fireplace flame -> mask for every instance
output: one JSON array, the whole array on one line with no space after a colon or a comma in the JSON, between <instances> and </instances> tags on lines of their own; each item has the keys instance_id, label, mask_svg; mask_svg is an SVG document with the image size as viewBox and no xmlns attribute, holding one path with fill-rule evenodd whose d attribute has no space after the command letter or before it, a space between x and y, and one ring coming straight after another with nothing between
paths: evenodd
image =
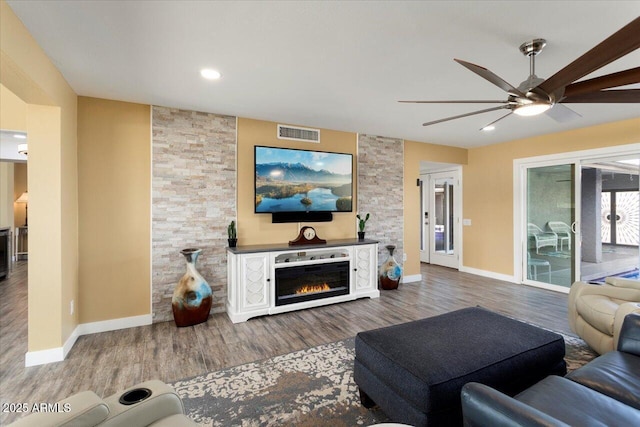
<instances>
[{"instance_id":1,"label":"fireplace flame","mask_svg":"<svg viewBox=\"0 0 640 427\"><path fill-rule=\"evenodd\" d=\"M295 294L301 294L314 293L331 290L331 287L326 283L322 283L324 284L310 285L304 285L296 289Z\"/></svg>"}]
</instances>

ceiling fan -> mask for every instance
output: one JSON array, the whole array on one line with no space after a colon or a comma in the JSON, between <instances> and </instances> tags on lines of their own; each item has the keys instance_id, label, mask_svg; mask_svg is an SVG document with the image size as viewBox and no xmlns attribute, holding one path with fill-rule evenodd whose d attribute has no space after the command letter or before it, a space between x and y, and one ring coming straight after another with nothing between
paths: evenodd
<instances>
[{"instance_id":1,"label":"ceiling fan","mask_svg":"<svg viewBox=\"0 0 640 427\"><path fill-rule=\"evenodd\" d=\"M495 123L514 113L521 116L531 116L545 113L558 122L565 122L581 116L563 104L569 103L640 103L640 89L611 89L640 82L640 67L577 82L576 81L640 47L640 16L546 80L535 76L535 58L542 50L546 44L545 39L536 39L523 43L520 47L520 51L530 58L530 76L516 88L486 68L458 59L453 60L492 83L508 93L508 100L459 100L437 101L398 101L404 103L482 103L503 104L495 107L423 123L426 126L478 114L504 109L509 110L507 114L483 127L482 130L490 130Z\"/></svg>"}]
</instances>

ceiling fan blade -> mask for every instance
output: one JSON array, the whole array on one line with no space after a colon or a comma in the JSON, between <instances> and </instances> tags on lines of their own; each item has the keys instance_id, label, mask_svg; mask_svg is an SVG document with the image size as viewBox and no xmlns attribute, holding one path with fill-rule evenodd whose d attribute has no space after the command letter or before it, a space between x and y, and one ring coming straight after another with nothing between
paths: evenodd
<instances>
[{"instance_id":1,"label":"ceiling fan blade","mask_svg":"<svg viewBox=\"0 0 640 427\"><path fill-rule=\"evenodd\" d=\"M569 97L591 92L595 92L606 89L633 84L640 83L640 67L627 70L602 76L570 84L565 89L564 96Z\"/></svg>"},{"instance_id":2,"label":"ceiling fan blade","mask_svg":"<svg viewBox=\"0 0 640 427\"><path fill-rule=\"evenodd\" d=\"M494 104L498 103L507 104L509 101L499 100L459 100L437 101L432 101L410 100L401 100L400 103L490 103Z\"/></svg>"},{"instance_id":3,"label":"ceiling fan blade","mask_svg":"<svg viewBox=\"0 0 640 427\"><path fill-rule=\"evenodd\" d=\"M640 89L628 89L624 90L607 90L582 94L565 98L560 102L565 103L640 103Z\"/></svg>"},{"instance_id":4,"label":"ceiling fan blade","mask_svg":"<svg viewBox=\"0 0 640 427\"><path fill-rule=\"evenodd\" d=\"M582 117L581 115L568 107L561 104L555 104L552 108L546 111L545 114L550 117L557 122L561 123L565 123Z\"/></svg>"},{"instance_id":5,"label":"ceiling fan blade","mask_svg":"<svg viewBox=\"0 0 640 427\"><path fill-rule=\"evenodd\" d=\"M507 105L502 105L504 106L500 106L482 110L477 111L460 115L450 117L429 122L423 123L423 126L427 126L447 121L465 117L469 116L483 113L503 109L507 109L511 107Z\"/></svg>"},{"instance_id":6,"label":"ceiling fan blade","mask_svg":"<svg viewBox=\"0 0 640 427\"><path fill-rule=\"evenodd\" d=\"M482 77L502 89L506 92L514 94L520 96L526 96L516 88L489 70L481 66L457 59L454 60L468 69Z\"/></svg>"},{"instance_id":7,"label":"ceiling fan blade","mask_svg":"<svg viewBox=\"0 0 640 427\"><path fill-rule=\"evenodd\" d=\"M513 113L511 112L510 112L505 115L482 127L480 130L484 130L489 127L494 125L501 120L511 115Z\"/></svg>"},{"instance_id":8,"label":"ceiling fan blade","mask_svg":"<svg viewBox=\"0 0 640 427\"><path fill-rule=\"evenodd\" d=\"M640 47L640 16L621 29L559 71L537 87L549 95L563 88L584 76L635 50Z\"/></svg>"}]
</instances>

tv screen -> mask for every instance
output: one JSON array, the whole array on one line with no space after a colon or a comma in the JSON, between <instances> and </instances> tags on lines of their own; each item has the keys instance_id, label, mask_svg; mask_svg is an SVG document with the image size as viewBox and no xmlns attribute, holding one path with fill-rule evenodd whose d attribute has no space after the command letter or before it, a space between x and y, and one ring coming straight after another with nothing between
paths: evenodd
<instances>
[{"instance_id":1,"label":"tv screen","mask_svg":"<svg viewBox=\"0 0 640 427\"><path fill-rule=\"evenodd\" d=\"M306 150L255 146L255 213L303 212L352 212L352 154L322 152Z\"/></svg>"}]
</instances>

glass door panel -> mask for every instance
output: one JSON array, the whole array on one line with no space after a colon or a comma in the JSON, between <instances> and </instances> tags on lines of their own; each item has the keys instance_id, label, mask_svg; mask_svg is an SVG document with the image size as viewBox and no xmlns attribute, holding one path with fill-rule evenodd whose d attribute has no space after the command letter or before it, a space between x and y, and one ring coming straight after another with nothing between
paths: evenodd
<instances>
[{"instance_id":1,"label":"glass door panel","mask_svg":"<svg viewBox=\"0 0 640 427\"><path fill-rule=\"evenodd\" d=\"M570 287L576 277L576 255L575 220L576 216L575 201L575 164L564 164L549 166L527 168L526 211L527 240L523 260L526 260L526 277L528 281L539 282L562 287Z\"/></svg>"},{"instance_id":2,"label":"glass door panel","mask_svg":"<svg viewBox=\"0 0 640 427\"><path fill-rule=\"evenodd\" d=\"M430 201L429 217L430 263L455 268L459 268L457 242L458 214L458 184L459 180L457 171L430 174Z\"/></svg>"},{"instance_id":3,"label":"glass door panel","mask_svg":"<svg viewBox=\"0 0 640 427\"><path fill-rule=\"evenodd\" d=\"M639 212L638 208L640 199L638 191L617 191L615 194L615 212L612 212L613 216L611 220L615 219L615 241L610 242L616 244L621 245L638 246L639 242Z\"/></svg>"},{"instance_id":4,"label":"glass door panel","mask_svg":"<svg viewBox=\"0 0 640 427\"><path fill-rule=\"evenodd\" d=\"M601 195L601 212L602 216L601 223L601 239L602 243L611 243L611 192L602 192Z\"/></svg>"},{"instance_id":5,"label":"glass door panel","mask_svg":"<svg viewBox=\"0 0 640 427\"><path fill-rule=\"evenodd\" d=\"M421 220L420 235L421 240L420 253L420 262L430 263L430 241L429 212L430 208L429 195L430 194L429 190L430 176L426 174L421 174L420 183L420 214L422 218Z\"/></svg>"},{"instance_id":6,"label":"glass door panel","mask_svg":"<svg viewBox=\"0 0 640 427\"><path fill-rule=\"evenodd\" d=\"M637 278L640 265L639 251L640 231L639 226L640 208L639 185L640 160L636 154L632 156L610 157L592 159L582 162L582 183L581 234L582 238L580 272L580 280L604 284L606 277L615 276L630 278Z\"/></svg>"}]
</instances>

